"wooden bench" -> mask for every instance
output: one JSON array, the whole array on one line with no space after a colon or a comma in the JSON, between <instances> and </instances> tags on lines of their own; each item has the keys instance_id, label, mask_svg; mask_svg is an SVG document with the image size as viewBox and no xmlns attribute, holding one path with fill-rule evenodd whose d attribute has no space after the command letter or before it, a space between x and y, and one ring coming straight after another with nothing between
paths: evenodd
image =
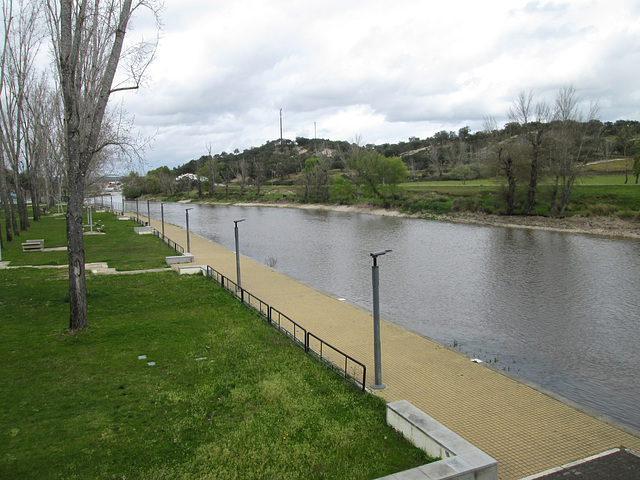
<instances>
[{"instance_id":1,"label":"wooden bench","mask_svg":"<svg viewBox=\"0 0 640 480\"><path fill-rule=\"evenodd\" d=\"M44 239L35 239L31 240L27 240L23 243L22 244L22 248L23 252L30 251L42 251L44 247Z\"/></svg>"}]
</instances>

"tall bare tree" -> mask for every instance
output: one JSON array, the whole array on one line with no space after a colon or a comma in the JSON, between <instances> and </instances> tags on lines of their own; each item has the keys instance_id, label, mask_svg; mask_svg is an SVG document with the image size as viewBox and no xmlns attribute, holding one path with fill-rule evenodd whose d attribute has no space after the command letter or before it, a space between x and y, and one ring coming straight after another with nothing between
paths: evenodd
<instances>
[{"instance_id":1,"label":"tall bare tree","mask_svg":"<svg viewBox=\"0 0 640 480\"><path fill-rule=\"evenodd\" d=\"M517 138L510 137L504 138L498 129L496 121L494 117L486 116L483 121L483 129L488 139L488 153L490 157L495 159L495 164L498 170L506 179L507 185L503 187L503 194L505 202L505 213L510 216L514 213L516 201L516 190L519 170L518 166L518 162L520 155L520 146Z\"/></svg>"},{"instance_id":2,"label":"tall bare tree","mask_svg":"<svg viewBox=\"0 0 640 480\"><path fill-rule=\"evenodd\" d=\"M556 94L552 142L550 159L552 172L555 180L552 189L551 205L550 207L552 215L563 215L568 204L575 181L584 166L598 147L602 126L599 122L594 122L598 108L596 104L591 104L586 112L581 108L577 93L572 85L560 89Z\"/></svg>"},{"instance_id":3,"label":"tall bare tree","mask_svg":"<svg viewBox=\"0 0 640 480\"><path fill-rule=\"evenodd\" d=\"M20 183L20 175L25 159L25 139L27 128L27 97L35 75L35 62L42 38L40 8L38 2L30 0L16 0L15 2L9 1L7 6L3 5L4 14L10 16L11 28L5 32L5 48L3 54L3 87L0 99L0 122L3 133L1 137L3 149L12 171L20 222L20 230L26 230L29 226L27 206ZM15 3L16 9L12 9Z\"/></svg>"},{"instance_id":4,"label":"tall bare tree","mask_svg":"<svg viewBox=\"0 0 640 480\"><path fill-rule=\"evenodd\" d=\"M523 127L523 137L529 148L530 171L526 202L523 213L526 215L530 215L535 204L535 199L539 174L540 160L543 154L543 148L545 136L549 129L549 122L551 119L551 110L547 103L543 101L533 103L534 97L533 92L526 93L522 90L516 99L513 103L508 112L508 116L511 121L517 123Z\"/></svg>"},{"instance_id":5,"label":"tall bare tree","mask_svg":"<svg viewBox=\"0 0 640 480\"><path fill-rule=\"evenodd\" d=\"M259 197L261 192L261 188L265 180L266 176L266 171L263 158L260 156L255 156L252 163L252 170L251 177L253 181L253 185L256 187L256 196Z\"/></svg>"},{"instance_id":6,"label":"tall bare tree","mask_svg":"<svg viewBox=\"0 0 640 480\"><path fill-rule=\"evenodd\" d=\"M127 80L133 83L113 84L123 52L126 35L133 12L142 7L149 8L157 17L159 6L151 0L82 0L47 0L46 9L56 61L63 106L63 133L69 197L67 211L67 232L69 271L70 311L70 330L88 327L87 314L82 214L87 176L93 161L106 146L102 130L109 99L113 92L139 88L141 76L152 57L145 56L146 44L137 49L126 50L142 63L132 63Z\"/></svg>"},{"instance_id":7,"label":"tall bare tree","mask_svg":"<svg viewBox=\"0 0 640 480\"><path fill-rule=\"evenodd\" d=\"M6 58L8 43L8 37L11 29L12 17L12 2L3 0L2 5L4 41L2 45L2 56L0 59L0 99L4 89L4 85ZM7 241L12 241L11 212L9 205L9 194L6 182L6 171L4 159L4 151L0 147L0 201L5 212L6 229ZM4 135L3 130L0 128L0 136ZM0 145L4 144L4 140L0 138Z\"/></svg>"},{"instance_id":8,"label":"tall bare tree","mask_svg":"<svg viewBox=\"0 0 640 480\"><path fill-rule=\"evenodd\" d=\"M616 136L616 141L623 155L625 171L625 180L624 184L627 184L629 179L628 176L631 159L629 153L633 148L635 139L635 131L630 125L626 124L621 126L618 130Z\"/></svg>"},{"instance_id":9,"label":"tall bare tree","mask_svg":"<svg viewBox=\"0 0 640 480\"><path fill-rule=\"evenodd\" d=\"M48 77L45 72L36 83L27 93L27 107L26 111L24 161L26 176L32 204L34 221L39 220L40 216L39 200L43 191L46 191L44 169L47 159L51 153L51 138L56 132L52 118L53 108L51 91L49 86Z\"/></svg>"},{"instance_id":10,"label":"tall bare tree","mask_svg":"<svg viewBox=\"0 0 640 480\"><path fill-rule=\"evenodd\" d=\"M215 194L216 169L217 165L216 164L216 159L212 155L212 147L210 143L207 145L208 155L205 165L207 169L208 173L208 177L210 182L209 189L209 195L213 197Z\"/></svg>"}]
</instances>

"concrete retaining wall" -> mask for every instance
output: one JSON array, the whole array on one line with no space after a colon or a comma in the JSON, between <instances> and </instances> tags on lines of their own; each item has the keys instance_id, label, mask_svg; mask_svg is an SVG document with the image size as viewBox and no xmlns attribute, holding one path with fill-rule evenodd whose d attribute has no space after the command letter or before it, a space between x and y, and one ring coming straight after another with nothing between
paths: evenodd
<instances>
[{"instance_id":1,"label":"concrete retaining wall","mask_svg":"<svg viewBox=\"0 0 640 480\"><path fill-rule=\"evenodd\" d=\"M178 274L180 275L191 274L206 274L206 266L200 265L182 265L178 266Z\"/></svg>"},{"instance_id":2,"label":"concrete retaining wall","mask_svg":"<svg viewBox=\"0 0 640 480\"><path fill-rule=\"evenodd\" d=\"M384 480L434 480L438 479L475 480L497 480L497 461L451 431L405 400L387 404L387 423L402 434L415 445L423 450L430 456L441 460L416 468L384 477Z\"/></svg>"},{"instance_id":3,"label":"concrete retaining wall","mask_svg":"<svg viewBox=\"0 0 640 480\"><path fill-rule=\"evenodd\" d=\"M193 255L189 253L186 253L181 255L175 256L169 256L165 257L165 262L170 265L174 264L189 263L193 263L194 259Z\"/></svg>"}]
</instances>

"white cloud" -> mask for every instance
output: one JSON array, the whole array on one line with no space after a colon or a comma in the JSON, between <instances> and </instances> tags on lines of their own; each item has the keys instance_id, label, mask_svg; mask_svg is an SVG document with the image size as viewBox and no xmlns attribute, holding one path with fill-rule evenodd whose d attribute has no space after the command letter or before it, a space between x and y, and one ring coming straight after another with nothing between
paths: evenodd
<instances>
[{"instance_id":1,"label":"white cloud","mask_svg":"<svg viewBox=\"0 0 640 480\"><path fill-rule=\"evenodd\" d=\"M126 99L127 109L136 116L137 124L147 133L158 130L154 150L148 154L150 167L181 164L206 152L205 146L210 143L214 152L254 147L279 137L279 108L284 108L285 137L312 136L315 121L319 137L350 141L358 133L367 142L396 142L415 135L423 138L443 129L454 130L466 125L477 131L485 114L505 120L507 108L520 90L532 90L538 95L552 97L558 87L572 83L581 95L601 101L601 119L638 118L640 91L636 80L640 71L640 6L633 0L500 1L484 2L465 0L454 2L331 0L311 4L289 0L166 0L165 29L149 87Z\"/></svg>"}]
</instances>

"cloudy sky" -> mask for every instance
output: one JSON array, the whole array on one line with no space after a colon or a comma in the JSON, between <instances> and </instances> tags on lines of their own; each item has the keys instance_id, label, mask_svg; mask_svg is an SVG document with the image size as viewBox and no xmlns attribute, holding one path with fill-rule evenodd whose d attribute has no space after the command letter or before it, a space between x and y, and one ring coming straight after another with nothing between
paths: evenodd
<instances>
[{"instance_id":1,"label":"cloudy sky","mask_svg":"<svg viewBox=\"0 0 640 480\"><path fill-rule=\"evenodd\" d=\"M145 135L155 135L152 148L148 150L145 171L162 165L177 166L206 153L209 144L213 153L246 149L280 137L279 112L282 108L284 138L313 137L352 141L358 135L366 144L405 141L411 136L426 138L441 130L481 129L484 116L494 116L502 126L508 108L521 90L533 91L537 98L552 99L559 87L573 85L581 99L598 101L600 120L640 119L640 3L636 0L572 0L564 1L474 0L327 0L307 3L297 0L165 0L162 38L145 87L138 92L121 94L126 108ZM131 38L146 32L142 17L130 32Z\"/></svg>"}]
</instances>

